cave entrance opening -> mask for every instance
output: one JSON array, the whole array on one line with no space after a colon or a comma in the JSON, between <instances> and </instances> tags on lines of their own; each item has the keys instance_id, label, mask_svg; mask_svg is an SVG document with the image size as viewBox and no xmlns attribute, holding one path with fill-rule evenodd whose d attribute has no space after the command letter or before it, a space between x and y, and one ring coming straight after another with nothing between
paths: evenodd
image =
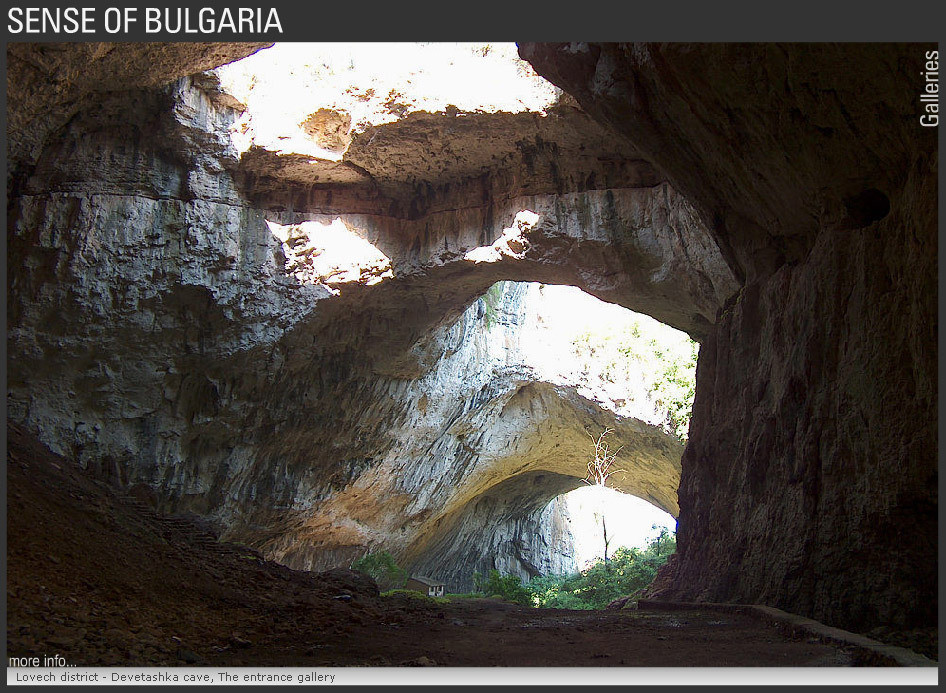
<instances>
[{"instance_id":1,"label":"cave entrance opening","mask_svg":"<svg viewBox=\"0 0 946 693\"><path fill-rule=\"evenodd\" d=\"M606 557L611 558L619 548L645 549L663 537L674 536L676 531L676 517L643 499L611 488L598 486L584 486L557 497L554 502L562 504L564 514L568 517L574 563L577 570L586 570Z\"/></svg>"},{"instance_id":2,"label":"cave entrance opening","mask_svg":"<svg viewBox=\"0 0 946 693\"><path fill-rule=\"evenodd\" d=\"M489 333L489 338L499 340L519 351L518 360L531 370L536 380L571 386L583 397L622 418L631 418L661 428L681 442L686 442L695 388L695 377L699 344L684 333L645 315L599 299L574 286L521 282L497 282L479 300L482 325ZM588 431L595 439L603 431ZM593 441L589 441L589 449L593 452Z\"/></svg>"},{"instance_id":3,"label":"cave entrance opening","mask_svg":"<svg viewBox=\"0 0 946 693\"><path fill-rule=\"evenodd\" d=\"M695 387L695 374L699 345L691 337L650 317L598 299L575 287L535 283L497 282L479 300L480 321L487 340L491 340L518 351L517 360L529 367L533 379L577 393L586 413L569 422L558 416L556 426L575 429L568 433L549 429L548 437L563 441L561 445L547 446L548 455L536 464L572 480L558 488L540 514L561 527L535 542L533 552L545 548L557 556L536 556L531 565L555 566L559 572L575 572L588 569L606 557L612 558L620 548L645 550L659 541L675 539L680 455L686 442ZM612 454L613 465L595 480L591 463ZM658 463L654 450L674 450L670 465L665 455ZM536 428L543 429L543 409L537 408ZM520 571L522 578L535 577Z\"/></svg>"},{"instance_id":4,"label":"cave entrance opening","mask_svg":"<svg viewBox=\"0 0 946 693\"><path fill-rule=\"evenodd\" d=\"M521 527L496 531L504 537L538 525L532 520L553 504L582 508L589 493L611 495L590 505L613 507L603 518L613 526L613 546L642 544L656 525L671 527L676 510L680 460L692 403L697 347L684 333L568 286L501 280L475 299L490 280L544 279L582 284L613 300L646 302L630 284L604 287L613 275L594 251L587 264L559 274L549 266L574 262L575 256L542 254L548 229L538 221L553 218L548 200L530 199L507 227L441 224L440 192L478 177L486 165L532 180L541 143L552 139L578 151L601 146L620 159L628 155L593 128L572 133L575 117L564 94L519 58L516 44L279 44L214 70L221 91L246 106L229 130L234 148L249 160L286 163L277 176L312 193L304 204L280 197L267 211L267 224L282 253L276 259L299 284L318 284L334 296L366 296L382 307L381 338L367 343L359 356L410 394L411 429L379 463L395 488L419 467L436 464L445 481L427 483L410 505L411 526L403 540L365 522L363 538L385 535L411 570L460 585L483 560L530 573L550 561L533 560L538 540L516 550L501 549L489 534L494 523ZM615 475L609 489L584 489L570 501L561 494L581 487L592 439L611 426L625 472ZM598 204L621 210L609 192L573 206L559 231L574 231L594 249L605 239L601 233L575 230L613 217L595 212ZM398 208L397 228L368 223L358 210L375 195L407 200L411 207ZM593 558L597 535L584 513L576 509L572 569ZM399 141L432 142L444 138L446 156L424 151L390 149ZM415 304L406 320L391 320L385 291ZM667 514L629 520L633 504L648 503ZM424 218L424 231L408 249L403 224ZM418 299L413 277L438 283L437 293ZM497 137L486 146L470 127L479 121ZM520 147L521 133L535 130L536 150ZM532 411L543 417L543 430L532 430ZM638 187L649 173L618 182ZM651 301L644 308L674 321ZM632 195L623 201L635 209L644 200ZM453 323L464 304L474 312ZM413 179L431 182L420 195ZM392 510L392 525L405 521ZM668 289L655 280L661 298Z\"/></svg>"}]
</instances>

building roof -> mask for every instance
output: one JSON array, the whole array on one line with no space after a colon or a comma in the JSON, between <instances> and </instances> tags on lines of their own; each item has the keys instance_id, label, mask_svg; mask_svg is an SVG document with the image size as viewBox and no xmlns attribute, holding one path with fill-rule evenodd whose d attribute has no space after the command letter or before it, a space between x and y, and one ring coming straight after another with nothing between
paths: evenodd
<instances>
[{"instance_id":1,"label":"building roof","mask_svg":"<svg viewBox=\"0 0 946 693\"><path fill-rule=\"evenodd\" d=\"M441 586L446 584L442 582L425 576L415 576L410 576L410 579L421 583L430 586Z\"/></svg>"}]
</instances>

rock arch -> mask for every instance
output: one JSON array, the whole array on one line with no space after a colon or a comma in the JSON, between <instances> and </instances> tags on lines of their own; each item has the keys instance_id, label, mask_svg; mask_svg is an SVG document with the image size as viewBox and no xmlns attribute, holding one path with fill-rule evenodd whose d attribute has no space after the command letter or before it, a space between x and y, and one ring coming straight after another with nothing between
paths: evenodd
<instances>
[{"instance_id":1,"label":"rock arch","mask_svg":"<svg viewBox=\"0 0 946 693\"><path fill-rule=\"evenodd\" d=\"M302 564L316 563L302 548L320 538L319 513L337 537L322 556L343 561L347 548L390 538L369 529L393 514L420 527L437 513L406 490L376 517L357 480L380 474L385 457L421 439L410 422L413 408L452 404L435 377L464 343L466 307L497 279L563 281L681 328L702 340L695 418L681 468L679 561L662 580L663 593L689 599L761 601L849 628L936 624L936 129L917 127L913 87L901 75L921 73L922 47L894 45L523 45L521 54L578 102L563 100L547 114L465 114L453 158L412 156L411 134L447 131L456 114L413 114L352 140L347 160L317 163L253 149L240 156L224 134L239 108L205 76L184 76L258 49L259 45L15 44L8 53L9 416L84 463L107 459L127 482L145 482L159 491L164 509L197 511L215 517L231 535ZM327 280L306 283L286 268L287 247L268 224L333 223L337 219L388 259L342 286ZM474 403L508 391L487 380L465 394ZM486 121L504 150L480 145L475 128ZM541 217L525 230L513 222L524 209Z\"/></svg>"},{"instance_id":2,"label":"rock arch","mask_svg":"<svg viewBox=\"0 0 946 693\"><path fill-rule=\"evenodd\" d=\"M126 483L145 483L159 490L164 509L212 515L232 538L247 541L294 567L328 568L370 548L388 548L412 565L433 566L467 581L472 570L456 556L434 554L464 535L464 524L490 497L523 522L584 473L588 434L610 426L632 461L616 484L675 513L681 445L658 428L618 418L569 389L543 382L509 355L516 329L509 329L505 347L486 347L482 317L470 306L491 285L503 278L573 284L605 299L641 310L702 336L736 282L689 205L643 163L611 166L621 147L570 106L540 122L533 117L483 116L515 142L558 135L558 149L529 149L484 178L453 180L456 170L439 171L407 208L402 197L416 171L379 170L385 191L359 189L360 184L315 185L271 156L263 169L259 151L240 157L228 148L224 134L234 111L204 80L185 78L149 98L116 97L112 109L84 111L44 147L14 204L10 255L21 268L12 295L14 368L10 410L57 448L74 451L82 461L114 459ZM423 116L408 116L375 132L387 153L412 161L409 131L429 125ZM495 153L477 149L475 116L452 148L467 151L468 170ZM510 504L524 478L547 480L522 509ZM585 148L573 171L555 154ZM371 148L356 140L350 156L372 162ZM150 121L157 136L144 135L141 123ZM334 256L331 242L343 243L346 253ZM577 181L577 190L549 191ZM587 187L594 178L611 187ZM41 367L55 349L55 363Z\"/></svg>"}]
</instances>

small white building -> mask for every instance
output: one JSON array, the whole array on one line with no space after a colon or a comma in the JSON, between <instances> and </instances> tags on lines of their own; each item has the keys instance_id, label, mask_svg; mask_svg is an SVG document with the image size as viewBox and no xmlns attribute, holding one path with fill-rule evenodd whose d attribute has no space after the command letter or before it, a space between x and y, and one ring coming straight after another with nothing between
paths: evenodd
<instances>
[{"instance_id":1,"label":"small white building","mask_svg":"<svg viewBox=\"0 0 946 693\"><path fill-rule=\"evenodd\" d=\"M445 590L445 583L423 576L413 576L408 579L405 587L406 589L420 592L432 597L444 596Z\"/></svg>"}]
</instances>

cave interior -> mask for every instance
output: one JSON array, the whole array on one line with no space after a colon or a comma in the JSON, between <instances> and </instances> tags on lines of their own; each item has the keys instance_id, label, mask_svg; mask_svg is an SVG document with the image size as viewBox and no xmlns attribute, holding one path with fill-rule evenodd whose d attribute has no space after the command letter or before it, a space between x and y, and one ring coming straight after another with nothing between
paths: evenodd
<instances>
[{"instance_id":1,"label":"cave interior","mask_svg":"<svg viewBox=\"0 0 946 693\"><path fill-rule=\"evenodd\" d=\"M25 451L38 444L120 495L164 516L199 518L223 540L297 572L344 569L368 550L389 550L405 568L467 592L473 570L501 569L529 576L562 570L562 517L554 499L582 484L591 433L610 429L626 463L611 483L677 518L677 550L648 591L653 600L767 605L859 634L923 633L928 653L938 619L937 212L938 148L935 129L918 124L914 84L932 47L924 44L519 44L506 56L481 52L477 60L512 60L537 97L485 105L437 101L334 73L316 74L320 102L280 106L272 92L246 86L249 65L278 47L245 43L13 44L7 48L8 429ZM570 286L673 327L699 343L695 396L686 444L652 419L601 405L573 383L542 374L525 356L531 292L552 285ZM253 100L290 114L297 130L291 137L267 135L253 118Z\"/></svg>"}]
</instances>

